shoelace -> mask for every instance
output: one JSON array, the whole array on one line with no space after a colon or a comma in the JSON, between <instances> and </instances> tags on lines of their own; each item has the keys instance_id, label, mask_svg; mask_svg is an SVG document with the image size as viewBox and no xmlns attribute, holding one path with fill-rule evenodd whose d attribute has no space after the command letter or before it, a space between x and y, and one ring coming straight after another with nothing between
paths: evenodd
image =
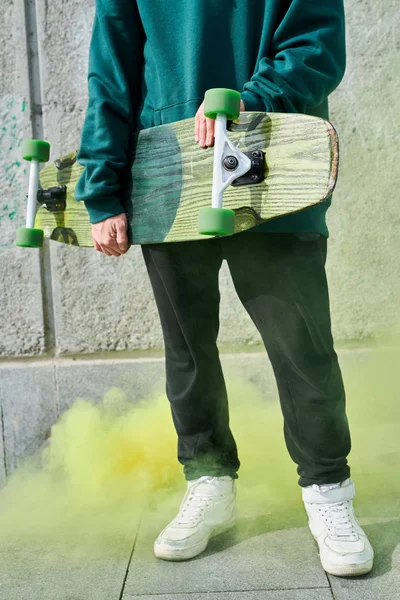
<instances>
[{"instance_id":1,"label":"shoelace","mask_svg":"<svg viewBox=\"0 0 400 600\"><path fill-rule=\"evenodd\" d=\"M213 477L203 476L198 481L190 490L187 498L179 514L174 521L177 524L196 524L202 516L205 510L211 502L211 497L207 496L200 496L195 494L195 491L199 483L206 481L211 481Z\"/></svg>"},{"instance_id":2,"label":"shoelace","mask_svg":"<svg viewBox=\"0 0 400 600\"><path fill-rule=\"evenodd\" d=\"M357 541L358 537L350 511L350 501L332 504L324 504L318 505L318 510L322 518L327 526L330 537L333 537L343 541Z\"/></svg>"}]
</instances>

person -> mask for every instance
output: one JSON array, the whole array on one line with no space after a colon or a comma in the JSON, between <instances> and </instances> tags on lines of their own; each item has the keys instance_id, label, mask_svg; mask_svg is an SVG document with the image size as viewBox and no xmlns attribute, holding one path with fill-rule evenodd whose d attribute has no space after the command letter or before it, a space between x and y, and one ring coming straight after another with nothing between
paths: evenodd
<instances>
[{"instance_id":1,"label":"person","mask_svg":"<svg viewBox=\"0 0 400 600\"><path fill-rule=\"evenodd\" d=\"M188 560L204 551L211 537L234 526L236 515L236 481L240 464L236 444L229 426L228 400L217 347L219 320L218 274L223 260L227 261L238 296L259 331L274 370L284 421L284 434L289 454L296 464L310 530L318 544L323 569L338 576L361 575L373 569L373 549L355 517L352 502L356 492L347 459L351 444L345 404L345 391L331 332L329 299L325 267L329 232L325 218L332 199L301 212L272 219L244 233L209 240L141 246L160 318L165 346L166 390L178 439L178 457L188 485L177 516L163 530L154 543L155 556L167 560ZM130 167L133 132L195 116L194 141L204 149L213 145L214 122L204 116L204 93L209 88L230 88L241 92L241 110L303 113L328 119L328 97L339 84L346 68L344 1L314 2L307 0L190 0L97 0L89 54L88 103L77 161L85 168L76 186L75 199L85 202L90 218L95 248L108 256L122 256L128 249L127 221L120 192Z\"/></svg>"}]
</instances>

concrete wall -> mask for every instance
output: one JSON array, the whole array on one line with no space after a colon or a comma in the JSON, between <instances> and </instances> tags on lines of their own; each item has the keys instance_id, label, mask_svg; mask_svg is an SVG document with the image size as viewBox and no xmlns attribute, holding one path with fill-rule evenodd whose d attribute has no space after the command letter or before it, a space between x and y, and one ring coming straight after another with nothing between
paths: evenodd
<instances>
[{"instance_id":1,"label":"concrete wall","mask_svg":"<svg viewBox=\"0 0 400 600\"><path fill-rule=\"evenodd\" d=\"M21 456L32 451L48 434L51 425L80 392L80 381L86 393L95 395L119 381L135 397L145 392L151 382L163 378L163 362L151 356L162 356L161 330L139 247L132 248L127 255L115 261L94 251L46 243L43 250L15 248L15 228L24 225L28 169L20 155L22 139L32 137L46 139L52 143L51 160L78 146L87 102L87 59L95 3L83 3L78 0L27 0L5 0L0 7L0 276L0 402L2 422L0 441L0 482L15 466ZM400 63L399 43L400 16L396 0L347 0L348 69L344 81L331 98L331 120L339 131L341 146L340 178L328 219L331 234L327 268L330 285L333 331L338 347L353 340L362 345L385 332L396 335L399 331L400 253L398 186ZM222 301L220 342L222 350L258 347L259 335L236 297L225 265L221 272ZM268 371L265 361L254 358L254 370ZM94 354L94 363L83 359Z\"/></svg>"}]
</instances>

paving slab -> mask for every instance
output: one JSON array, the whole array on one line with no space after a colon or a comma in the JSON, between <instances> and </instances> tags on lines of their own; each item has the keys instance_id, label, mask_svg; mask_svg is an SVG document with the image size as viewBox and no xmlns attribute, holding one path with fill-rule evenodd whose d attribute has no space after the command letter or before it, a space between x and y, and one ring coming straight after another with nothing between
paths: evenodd
<instances>
[{"instance_id":1,"label":"paving slab","mask_svg":"<svg viewBox=\"0 0 400 600\"><path fill-rule=\"evenodd\" d=\"M354 478L356 486L356 497L354 503L358 520L369 538L375 552L374 567L371 573L363 577L347 578L328 576L336 600L400 600L400 446L398 438L400 422L394 418L392 422L377 423L373 425L355 424L353 439L354 447L362 447L363 451L354 456L352 461ZM387 387L379 405L382 412L382 419L385 419L385 404L387 397ZM387 413L386 419L397 416L393 410ZM364 441L368 439L368 446Z\"/></svg>"},{"instance_id":2,"label":"paving slab","mask_svg":"<svg viewBox=\"0 0 400 600\"><path fill-rule=\"evenodd\" d=\"M389 519L363 521L363 526L374 548L375 553L374 570L369 574L359 578L340 578L329 576L330 581L336 600L392 600L400 600L400 519L397 514L397 518Z\"/></svg>"},{"instance_id":3,"label":"paving slab","mask_svg":"<svg viewBox=\"0 0 400 600\"><path fill-rule=\"evenodd\" d=\"M0 400L3 412L4 436L4 447L8 475L12 472L24 457L33 454L49 436L52 425L57 421L56 383L53 364L39 368L34 364L27 366L22 365L15 367L0 366Z\"/></svg>"},{"instance_id":4,"label":"paving slab","mask_svg":"<svg viewBox=\"0 0 400 600\"><path fill-rule=\"evenodd\" d=\"M1 543L0 552L0 598L6 600L120 600L121 592L135 534L132 527L132 534L126 540L109 540L106 550L103 546L99 549L82 545L82 539L77 539L75 545L49 544L33 545L19 541L14 545Z\"/></svg>"},{"instance_id":5,"label":"paving slab","mask_svg":"<svg viewBox=\"0 0 400 600\"><path fill-rule=\"evenodd\" d=\"M233 592L267 591L287 589L317 588L322 590L330 586L321 565L312 539L306 527L284 528L284 520L291 515L280 514L280 518L268 514L249 517L239 517L236 527L230 531L213 538L205 552L190 561L176 562L164 561L156 558L153 553L154 540L162 529L174 515L163 511L150 513L148 518L143 518L129 571L124 592L127 597L161 594L191 594ZM299 516L298 520L304 523L305 518Z\"/></svg>"},{"instance_id":6,"label":"paving slab","mask_svg":"<svg viewBox=\"0 0 400 600\"><path fill-rule=\"evenodd\" d=\"M330 591L323 588L309 589L295 590L291 589L276 591L268 591L264 590L255 592L232 592L212 593L212 600L333 600L333 596ZM205 600L210 597L207 593L190 593L175 595L176 594L146 595L135 596L129 595L124 595L122 600L132 600L136 598L143 600Z\"/></svg>"}]
</instances>

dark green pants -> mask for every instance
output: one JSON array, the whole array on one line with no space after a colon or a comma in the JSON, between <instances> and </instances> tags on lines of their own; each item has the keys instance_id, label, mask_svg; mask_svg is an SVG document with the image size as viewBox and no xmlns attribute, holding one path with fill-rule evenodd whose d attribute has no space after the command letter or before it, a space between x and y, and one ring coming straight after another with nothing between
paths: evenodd
<instances>
[{"instance_id":1,"label":"dark green pants","mask_svg":"<svg viewBox=\"0 0 400 600\"><path fill-rule=\"evenodd\" d=\"M247 232L226 238L195 242L149 245L142 248L160 316L165 344L167 393L178 438L178 460L182 463L187 481L205 475L217 476L230 475L235 478L240 465L236 444L229 426L228 400L216 342L219 328L219 299L218 275L223 259L227 261L237 293L261 335L275 374L284 420L284 434L290 456L298 466L300 486L339 482L350 476L346 458L350 450L350 436L345 410L345 394L342 377L332 339L328 290L325 268L327 241L324 237L311 241L303 241L290 233L251 233Z\"/></svg>"}]
</instances>

